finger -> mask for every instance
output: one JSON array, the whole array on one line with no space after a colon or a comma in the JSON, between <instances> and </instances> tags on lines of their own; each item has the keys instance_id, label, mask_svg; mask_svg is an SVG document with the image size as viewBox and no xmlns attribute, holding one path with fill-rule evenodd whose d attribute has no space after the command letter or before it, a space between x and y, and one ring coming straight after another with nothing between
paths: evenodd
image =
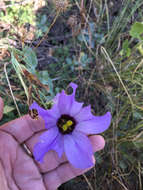
<instances>
[{"instance_id":1,"label":"finger","mask_svg":"<svg viewBox=\"0 0 143 190\"><path fill-rule=\"evenodd\" d=\"M85 170L83 170L75 168L70 164L68 163L64 163L54 170L51 171L43 175L45 177L43 177L45 185L48 190L55 190L63 183L64 183L69 180L84 173L90 169L92 168L88 168ZM93 162L95 162L94 156L93 158Z\"/></svg>"},{"instance_id":2,"label":"finger","mask_svg":"<svg viewBox=\"0 0 143 190\"><path fill-rule=\"evenodd\" d=\"M60 159L58 156L56 152L51 150L52 151L48 151L44 157L43 161L44 162L40 163L36 161L36 163L39 168L41 173L45 173L46 172L54 169L60 165L62 163L66 162L67 160L64 154ZM33 152L34 146L39 140L39 138L42 133L43 132L39 132L39 133L33 135L32 138L28 139L25 143L28 148L31 152Z\"/></svg>"},{"instance_id":3,"label":"finger","mask_svg":"<svg viewBox=\"0 0 143 190\"><path fill-rule=\"evenodd\" d=\"M2 98L0 96L0 121L3 115L3 110L4 104Z\"/></svg>"},{"instance_id":4,"label":"finger","mask_svg":"<svg viewBox=\"0 0 143 190\"><path fill-rule=\"evenodd\" d=\"M33 161L33 159L25 154L25 153L21 148L19 145L20 148L17 149L17 156L13 171L14 171L14 176L16 184L18 184L19 189L22 190L32 190L30 189L34 188L34 190L46 190L45 185L44 185L42 177L38 169Z\"/></svg>"},{"instance_id":5,"label":"finger","mask_svg":"<svg viewBox=\"0 0 143 190\"><path fill-rule=\"evenodd\" d=\"M96 152L103 149L105 145L105 141L103 137L100 135L92 135L94 136L90 136L89 138L92 144L93 148L93 152Z\"/></svg>"},{"instance_id":6,"label":"finger","mask_svg":"<svg viewBox=\"0 0 143 190\"><path fill-rule=\"evenodd\" d=\"M34 188L34 190L46 190L46 189L43 182L42 177L38 169L35 165L32 158L28 156L18 143L12 137L12 136L6 133L2 132L0 132L0 160L4 169L4 175L5 173L6 180L8 187L9 190L32 190L30 189ZM0 186L0 190L2 190L4 186ZM0 175L2 171L0 169Z\"/></svg>"},{"instance_id":7,"label":"finger","mask_svg":"<svg viewBox=\"0 0 143 190\"><path fill-rule=\"evenodd\" d=\"M58 156L56 152L54 151L48 151L44 157L43 162L41 163L36 162L38 167L39 167L41 173L45 173L56 168L61 164L65 162L67 162L67 160L65 154L60 158ZM104 148L105 142L104 138L102 136L98 135L92 135L94 136L90 136L89 138L93 147L93 151L95 152L100 150ZM27 145L31 152L33 152L34 146L39 140L39 138L41 134L41 132L36 134L35 134L27 141L24 143Z\"/></svg>"},{"instance_id":8,"label":"finger","mask_svg":"<svg viewBox=\"0 0 143 190\"><path fill-rule=\"evenodd\" d=\"M26 115L24 116L9 122L5 124L0 127L0 130L6 132L10 134L20 143L24 142L26 140L32 136L33 134L37 132L45 129L44 125L44 121L40 118L37 120L32 119L29 115Z\"/></svg>"}]
</instances>

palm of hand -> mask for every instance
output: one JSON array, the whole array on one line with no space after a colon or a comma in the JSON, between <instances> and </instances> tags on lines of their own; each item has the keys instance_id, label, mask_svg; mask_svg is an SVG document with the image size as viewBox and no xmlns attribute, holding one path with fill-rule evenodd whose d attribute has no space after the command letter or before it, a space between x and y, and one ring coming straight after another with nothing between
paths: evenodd
<instances>
[{"instance_id":1,"label":"palm of hand","mask_svg":"<svg viewBox=\"0 0 143 190\"><path fill-rule=\"evenodd\" d=\"M22 145L24 143L30 150L32 152L35 143L36 143L39 136L44 129L44 124L42 119L36 120L31 119L28 115L25 116L5 124L0 127L0 172L1 170L0 177L1 180L0 183L3 187L3 190L30 190L34 187L34 190L55 190L58 186L72 178L85 172L85 170L76 169L71 166L67 161L65 155L64 155L59 159L56 153L52 151L48 152L44 159L44 163L40 164L34 161L34 160L31 156L27 154ZM98 135L90 137L92 143L94 151L97 151L103 148L105 143L103 138ZM2 108L2 102L0 99L0 105Z\"/></svg>"},{"instance_id":2,"label":"palm of hand","mask_svg":"<svg viewBox=\"0 0 143 190\"><path fill-rule=\"evenodd\" d=\"M7 188L8 189L17 190L21 189L22 190L29 190L33 188L36 190L41 189L39 190L44 190L46 189L44 186L42 179L42 177L39 172L31 157L27 155L15 139L10 135L4 132L0 132L0 158L2 166L0 167L3 167L4 171L3 171L6 178Z\"/></svg>"}]
</instances>

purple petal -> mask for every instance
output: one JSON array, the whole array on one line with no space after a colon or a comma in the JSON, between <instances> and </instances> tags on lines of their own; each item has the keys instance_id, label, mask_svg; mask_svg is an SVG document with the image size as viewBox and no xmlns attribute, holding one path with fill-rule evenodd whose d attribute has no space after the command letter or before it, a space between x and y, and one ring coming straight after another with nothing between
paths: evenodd
<instances>
[{"instance_id":1,"label":"purple petal","mask_svg":"<svg viewBox=\"0 0 143 190\"><path fill-rule=\"evenodd\" d=\"M45 132L40 136L40 141L34 146L34 150L33 152L35 159L36 160L40 162L44 161L43 160L44 155L50 150L51 146L51 145L54 141L58 134L58 130L55 126L54 128L52 128Z\"/></svg>"},{"instance_id":2,"label":"purple petal","mask_svg":"<svg viewBox=\"0 0 143 190\"><path fill-rule=\"evenodd\" d=\"M51 150L55 150L57 152L59 157L61 157L64 151L64 145L63 140L63 136L59 133L54 142L51 146Z\"/></svg>"},{"instance_id":3,"label":"purple petal","mask_svg":"<svg viewBox=\"0 0 143 190\"><path fill-rule=\"evenodd\" d=\"M75 96L76 90L78 86L78 85L72 82L68 85L71 87L72 87L73 91L72 95L73 93L73 96Z\"/></svg>"},{"instance_id":4,"label":"purple petal","mask_svg":"<svg viewBox=\"0 0 143 190\"><path fill-rule=\"evenodd\" d=\"M37 143L34 147L33 153L35 160L41 163L43 162L43 159L45 155L49 150L48 144L47 146L45 143Z\"/></svg>"},{"instance_id":5,"label":"purple petal","mask_svg":"<svg viewBox=\"0 0 143 190\"><path fill-rule=\"evenodd\" d=\"M67 95L63 89L62 92L60 94L58 104L59 109L61 114L69 114L71 105L72 103L72 95Z\"/></svg>"},{"instance_id":6,"label":"purple petal","mask_svg":"<svg viewBox=\"0 0 143 190\"><path fill-rule=\"evenodd\" d=\"M69 84L70 88L71 86L73 90L72 95L74 98L75 96L76 90L78 86L78 85L72 82ZM59 99L61 93L58 93L53 100L55 102L53 103L58 103ZM69 96L70 96L70 95L69 94Z\"/></svg>"},{"instance_id":7,"label":"purple petal","mask_svg":"<svg viewBox=\"0 0 143 190\"><path fill-rule=\"evenodd\" d=\"M70 115L73 116L77 114L81 109L83 105L84 104L76 101L75 100L75 96L76 90L78 86L77 84L71 82L69 86L71 86L73 90L72 97L72 103L70 109Z\"/></svg>"},{"instance_id":8,"label":"purple petal","mask_svg":"<svg viewBox=\"0 0 143 190\"><path fill-rule=\"evenodd\" d=\"M74 116L82 109L83 103L80 103L74 100L73 101L70 109L70 113L68 113L72 116Z\"/></svg>"},{"instance_id":9,"label":"purple petal","mask_svg":"<svg viewBox=\"0 0 143 190\"><path fill-rule=\"evenodd\" d=\"M70 83L71 88L72 86L73 92L71 95L67 95L64 90L59 94L57 96L56 100L58 104L59 109L61 114L70 114L70 110L72 106L72 103L74 99L77 86L76 84L72 83Z\"/></svg>"},{"instance_id":10,"label":"purple petal","mask_svg":"<svg viewBox=\"0 0 143 190\"><path fill-rule=\"evenodd\" d=\"M60 93L57 93L55 97L54 97L52 101L53 101L54 104L58 104L59 99L60 95Z\"/></svg>"},{"instance_id":11,"label":"purple petal","mask_svg":"<svg viewBox=\"0 0 143 190\"><path fill-rule=\"evenodd\" d=\"M42 108L35 102L30 106L31 111L32 109L36 109L38 111L38 115L40 115L43 119L45 122L45 127L48 129L52 127L55 127L56 125L57 120L59 116L59 113L58 108L55 104L50 110L46 110Z\"/></svg>"},{"instance_id":12,"label":"purple petal","mask_svg":"<svg viewBox=\"0 0 143 190\"><path fill-rule=\"evenodd\" d=\"M72 165L76 168L85 169L90 167L93 166L92 155L93 154L92 150L92 146L88 138L83 134L78 132L78 133L75 132L71 134L73 135L65 135L64 138L64 147L65 153L67 157L67 158Z\"/></svg>"},{"instance_id":13,"label":"purple petal","mask_svg":"<svg viewBox=\"0 0 143 190\"><path fill-rule=\"evenodd\" d=\"M54 140L52 139L56 139L55 138L58 134L58 128L56 127L54 127L48 130L45 131L47 132L42 132L44 133L40 135L40 142L43 143L49 144Z\"/></svg>"},{"instance_id":14,"label":"purple petal","mask_svg":"<svg viewBox=\"0 0 143 190\"><path fill-rule=\"evenodd\" d=\"M91 106L89 106L91 105L87 106L81 109L81 111L76 115L74 117L78 123L79 122L80 122L92 119L94 116L93 114L92 116L91 110Z\"/></svg>"},{"instance_id":15,"label":"purple petal","mask_svg":"<svg viewBox=\"0 0 143 190\"><path fill-rule=\"evenodd\" d=\"M73 93L71 95L67 95L64 90L59 94L57 94L55 101L57 102L60 110L61 115L62 114L68 114L72 116L76 115L81 109L83 104L84 103L80 103L76 101L75 100L75 96L77 85L74 83L70 83L69 87L70 86L71 86L73 90Z\"/></svg>"},{"instance_id":16,"label":"purple petal","mask_svg":"<svg viewBox=\"0 0 143 190\"><path fill-rule=\"evenodd\" d=\"M57 105L55 104L54 104L51 109L46 110L49 116L54 117L52 118L58 119L60 117L60 113Z\"/></svg>"},{"instance_id":17,"label":"purple petal","mask_svg":"<svg viewBox=\"0 0 143 190\"><path fill-rule=\"evenodd\" d=\"M103 132L108 129L109 125L110 127L111 119L111 113L109 112L108 111L105 115L101 116L94 116L94 118L90 120L86 121L83 121L77 124L75 130L78 131L82 132L86 134L98 134Z\"/></svg>"}]
</instances>

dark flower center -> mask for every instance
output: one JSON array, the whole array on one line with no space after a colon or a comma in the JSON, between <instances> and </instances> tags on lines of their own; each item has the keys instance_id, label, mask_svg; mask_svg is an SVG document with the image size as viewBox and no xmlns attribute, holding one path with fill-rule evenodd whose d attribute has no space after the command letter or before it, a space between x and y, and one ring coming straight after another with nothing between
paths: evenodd
<instances>
[{"instance_id":1,"label":"dark flower center","mask_svg":"<svg viewBox=\"0 0 143 190\"><path fill-rule=\"evenodd\" d=\"M76 122L74 118L68 115L64 114L62 115L60 115L62 116L58 119L57 124L59 131L63 134L67 134L71 133L74 129L76 124Z\"/></svg>"}]
</instances>

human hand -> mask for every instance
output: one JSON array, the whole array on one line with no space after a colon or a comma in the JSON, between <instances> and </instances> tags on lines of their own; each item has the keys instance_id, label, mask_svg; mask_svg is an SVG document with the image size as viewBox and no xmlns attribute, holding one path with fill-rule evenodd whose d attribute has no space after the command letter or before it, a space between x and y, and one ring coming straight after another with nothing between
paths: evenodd
<instances>
[{"instance_id":1,"label":"human hand","mask_svg":"<svg viewBox=\"0 0 143 190\"><path fill-rule=\"evenodd\" d=\"M44 121L41 119L36 120L32 119L28 114L18 119L12 121L5 124L0 127L0 187L3 187L3 190L32 190L30 189L39 190L54 190L58 187L63 183L77 176L82 174L91 168L84 170L74 168L66 159L65 155L61 156L63 157L59 159L55 151L49 151L46 155L42 164L37 162L33 159L32 155L28 154L26 150L24 149L23 144L25 144L31 152L40 135L45 129L44 125ZM98 135L93 136L89 137L93 147L94 152L98 151L104 148L105 142L102 136ZM2 118L3 106L3 102L0 97L0 118ZM95 162L94 157L93 158L93 162Z\"/></svg>"}]
</instances>

